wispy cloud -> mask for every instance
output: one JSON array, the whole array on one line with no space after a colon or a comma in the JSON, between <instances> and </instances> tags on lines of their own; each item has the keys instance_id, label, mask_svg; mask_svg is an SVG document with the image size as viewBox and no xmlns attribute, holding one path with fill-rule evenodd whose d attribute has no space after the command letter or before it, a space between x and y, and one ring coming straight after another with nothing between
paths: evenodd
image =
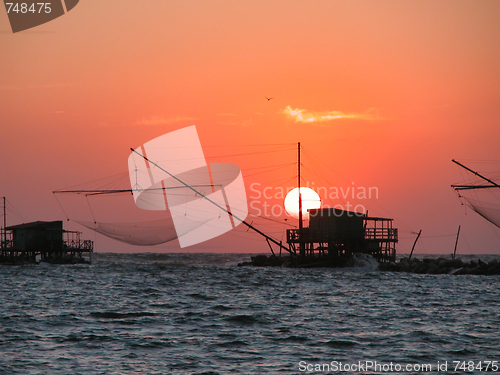
<instances>
[{"instance_id":1,"label":"wispy cloud","mask_svg":"<svg viewBox=\"0 0 500 375\"><path fill-rule=\"evenodd\" d=\"M140 125L147 126L156 125L169 124L188 121L192 121L196 120L196 118L180 116L168 118L160 116L153 116L151 117L142 119L135 122L136 125Z\"/></svg>"},{"instance_id":2,"label":"wispy cloud","mask_svg":"<svg viewBox=\"0 0 500 375\"><path fill-rule=\"evenodd\" d=\"M304 109L290 107L292 106L287 106L282 112L296 122L309 123L314 123L330 121L341 119L366 120L367 121L381 120L383 118L373 108L363 113L346 113L334 110L330 111L311 111Z\"/></svg>"},{"instance_id":3,"label":"wispy cloud","mask_svg":"<svg viewBox=\"0 0 500 375\"><path fill-rule=\"evenodd\" d=\"M253 119L246 119L248 120L244 120L241 124L240 122L240 126L246 127L251 126L255 125L254 124L254 123Z\"/></svg>"}]
</instances>

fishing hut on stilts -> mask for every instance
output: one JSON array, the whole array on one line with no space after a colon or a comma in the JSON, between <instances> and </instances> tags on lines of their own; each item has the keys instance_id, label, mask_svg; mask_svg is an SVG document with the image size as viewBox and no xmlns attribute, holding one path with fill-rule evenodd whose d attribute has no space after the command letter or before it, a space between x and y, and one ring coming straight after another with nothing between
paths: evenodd
<instances>
[{"instance_id":1,"label":"fishing hut on stilts","mask_svg":"<svg viewBox=\"0 0 500 375\"><path fill-rule=\"evenodd\" d=\"M393 226L393 219L378 217L370 217L365 214L333 208L308 209L309 219L309 227L303 227L302 195L300 192L301 180L300 143L298 143L298 176L299 198L299 229L287 229L287 241L292 258L292 262L300 266L344 266L356 254L366 254L381 262L394 262L396 255L395 245L398 241L398 231Z\"/></svg>"},{"instance_id":2,"label":"fishing hut on stilts","mask_svg":"<svg viewBox=\"0 0 500 375\"><path fill-rule=\"evenodd\" d=\"M360 213L333 208L309 210L310 219L308 227L287 230L287 241L290 251L295 257L299 264L309 264L318 263L328 266L343 266L356 254L368 254L378 261L383 262L395 261L396 252L395 245L398 241L398 230L392 226L393 220L388 218L370 217Z\"/></svg>"},{"instance_id":3,"label":"fishing hut on stilts","mask_svg":"<svg viewBox=\"0 0 500 375\"><path fill-rule=\"evenodd\" d=\"M6 226L6 200L4 196L3 203L3 213L4 219L1 231L0 252L0 263L11 264L38 263L39 261L51 263L91 263L93 248L93 241L89 240L82 240L80 237L81 232L64 230L62 221L39 221L10 226ZM84 257L84 253L88 255L88 260Z\"/></svg>"}]
</instances>

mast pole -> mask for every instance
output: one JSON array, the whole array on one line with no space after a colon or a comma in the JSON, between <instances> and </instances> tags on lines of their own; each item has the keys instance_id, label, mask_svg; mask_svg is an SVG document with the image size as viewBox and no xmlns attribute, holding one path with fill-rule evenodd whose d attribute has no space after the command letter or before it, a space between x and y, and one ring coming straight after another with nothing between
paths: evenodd
<instances>
[{"instance_id":1,"label":"mast pole","mask_svg":"<svg viewBox=\"0 0 500 375\"><path fill-rule=\"evenodd\" d=\"M298 179L299 199L299 228L301 232L303 227L302 214L302 208L301 187L301 161L300 146L300 142L298 142Z\"/></svg>"},{"instance_id":2,"label":"mast pole","mask_svg":"<svg viewBox=\"0 0 500 375\"><path fill-rule=\"evenodd\" d=\"M227 209L228 208L223 207L216 202L212 200L208 197L180 179L166 170L156 163L152 161L131 147L131 151L134 152L143 158L151 164L155 166L194 192L198 195L207 200L228 214L259 234L265 237L269 241L284 249L289 252L291 251L279 242L261 231L245 221L239 218Z\"/></svg>"},{"instance_id":3,"label":"mast pole","mask_svg":"<svg viewBox=\"0 0 500 375\"><path fill-rule=\"evenodd\" d=\"M493 181L483 176L477 172L469 168L453 159L451 161L458 165L470 172L479 177L483 179L497 187L500 188L500 185L499 185Z\"/></svg>"},{"instance_id":4,"label":"mast pole","mask_svg":"<svg viewBox=\"0 0 500 375\"><path fill-rule=\"evenodd\" d=\"M303 225L302 204L301 183L301 153L300 142L298 142L298 177L299 205L299 237L300 241L299 244L300 252L301 256L305 255L304 252L303 231Z\"/></svg>"},{"instance_id":5,"label":"mast pole","mask_svg":"<svg viewBox=\"0 0 500 375\"><path fill-rule=\"evenodd\" d=\"M2 248L6 247L7 238L6 229L6 198L4 195L3 200L3 218L4 216L3 223L3 232L2 246L1 246Z\"/></svg>"}]
</instances>

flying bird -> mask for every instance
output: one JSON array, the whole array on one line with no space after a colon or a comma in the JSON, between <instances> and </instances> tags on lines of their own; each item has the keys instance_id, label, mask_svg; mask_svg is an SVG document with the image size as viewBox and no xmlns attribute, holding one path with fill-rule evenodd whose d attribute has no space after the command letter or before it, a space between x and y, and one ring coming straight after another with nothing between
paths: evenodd
<instances>
[{"instance_id":1,"label":"flying bird","mask_svg":"<svg viewBox=\"0 0 500 375\"><path fill-rule=\"evenodd\" d=\"M266 95L266 98L269 102L271 99L275 99L272 97L267 97Z\"/></svg>"}]
</instances>

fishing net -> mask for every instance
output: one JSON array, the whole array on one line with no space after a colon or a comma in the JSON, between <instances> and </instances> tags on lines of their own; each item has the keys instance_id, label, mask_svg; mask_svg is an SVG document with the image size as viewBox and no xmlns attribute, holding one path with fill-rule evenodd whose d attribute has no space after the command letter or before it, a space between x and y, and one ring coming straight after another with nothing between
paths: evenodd
<instances>
[{"instance_id":1,"label":"fishing net","mask_svg":"<svg viewBox=\"0 0 500 375\"><path fill-rule=\"evenodd\" d=\"M178 237L174 226L171 220L165 220L125 223L111 223L95 222L75 221L78 223L86 227L104 235L119 241L135 245L144 246L148 246L160 244L174 240Z\"/></svg>"},{"instance_id":2,"label":"fishing net","mask_svg":"<svg viewBox=\"0 0 500 375\"><path fill-rule=\"evenodd\" d=\"M461 165L463 169L461 170L464 181L463 183L452 185L463 203L484 218L498 227L500 227L500 163L496 162L483 162L470 168Z\"/></svg>"},{"instance_id":3,"label":"fishing net","mask_svg":"<svg viewBox=\"0 0 500 375\"><path fill-rule=\"evenodd\" d=\"M465 196L468 193L460 193L460 197L465 201L468 206L481 216L492 223L498 227L500 227L500 204L494 203L491 199L485 200L480 200ZM489 199L488 194L481 194L484 192L475 192L474 195L486 195ZM497 192L500 196L500 187Z\"/></svg>"},{"instance_id":4,"label":"fishing net","mask_svg":"<svg viewBox=\"0 0 500 375\"><path fill-rule=\"evenodd\" d=\"M114 239L134 245L154 245L178 239L181 247L186 247L218 236L240 225L248 214L248 208L243 180L240 168L234 164L224 163L212 163L208 164L205 160L195 127L191 126L158 137L131 151L128 161L129 177L128 184L116 177L113 183L100 183L101 187L82 187L57 191L56 194L67 196L75 195L86 198L77 204L86 206L93 220L79 219L84 211L81 206L72 217L77 223ZM72 202L73 211L77 202Z\"/></svg>"},{"instance_id":5,"label":"fishing net","mask_svg":"<svg viewBox=\"0 0 500 375\"><path fill-rule=\"evenodd\" d=\"M66 189L53 192L67 219L114 239L128 244L148 246L159 244L174 240L177 236L171 216L168 211L147 211L139 209L135 203L129 186L127 190L128 174L124 173L121 175L94 181ZM113 184L108 184L111 179Z\"/></svg>"},{"instance_id":6,"label":"fishing net","mask_svg":"<svg viewBox=\"0 0 500 375\"><path fill-rule=\"evenodd\" d=\"M205 226L207 231L214 230L217 225L213 223L224 218L225 211L209 202L206 202L207 210L212 216L207 217L206 212L198 206L196 210L190 210L189 203L195 199L200 202L206 200L183 186L174 186L156 187L145 189L141 197L142 206L152 206L158 202L164 202L164 191L169 189L170 195L177 203L176 208L179 218L186 217L182 224L175 227L170 208L164 203L164 210L151 210L141 209L135 204L131 189L127 187L129 177L127 173L116 176L94 181L63 190L54 191L54 194L67 219L106 236L131 245L146 246L157 245L174 240L191 232ZM203 194L207 192L207 186L192 185ZM223 199L213 201L221 205L225 204ZM110 186L107 182L111 180L115 182ZM235 210L235 216L241 213Z\"/></svg>"}]
</instances>

